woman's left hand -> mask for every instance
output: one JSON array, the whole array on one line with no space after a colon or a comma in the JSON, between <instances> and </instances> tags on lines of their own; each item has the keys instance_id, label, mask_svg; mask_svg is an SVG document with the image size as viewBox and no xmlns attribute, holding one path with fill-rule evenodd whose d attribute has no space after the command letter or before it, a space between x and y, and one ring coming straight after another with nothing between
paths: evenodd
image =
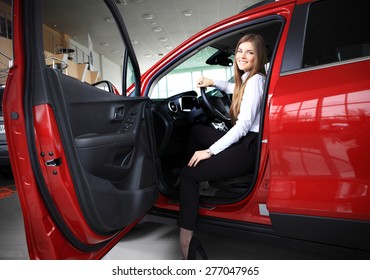
<instances>
[{"instance_id":1,"label":"woman's left hand","mask_svg":"<svg viewBox=\"0 0 370 280\"><path fill-rule=\"evenodd\" d=\"M199 150L201 151L196 151L193 155L188 164L189 167L193 167L197 166L198 163L203 160L208 159L211 157L211 154L205 150Z\"/></svg>"}]
</instances>

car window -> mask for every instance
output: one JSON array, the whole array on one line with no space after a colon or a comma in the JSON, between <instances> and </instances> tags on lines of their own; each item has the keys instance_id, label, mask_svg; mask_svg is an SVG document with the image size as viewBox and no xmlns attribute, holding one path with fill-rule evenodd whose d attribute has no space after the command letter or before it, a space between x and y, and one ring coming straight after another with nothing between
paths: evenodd
<instances>
[{"instance_id":1,"label":"car window","mask_svg":"<svg viewBox=\"0 0 370 280\"><path fill-rule=\"evenodd\" d=\"M160 79L152 91L150 97L153 99L160 99L167 98L185 91L196 90L200 96L199 90L195 85L198 78L202 76L211 77L214 79L225 80L229 80L233 75L233 66L232 68L233 55L230 56L225 66L221 65L212 65L207 63L207 60L219 51L215 48L208 46L189 58L179 65L166 75Z\"/></svg>"},{"instance_id":2,"label":"car window","mask_svg":"<svg viewBox=\"0 0 370 280\"><path fill-rule=\"evenodd\" d=\"M125 79L126 77L126 83L127 93L131 93L134 89L135 83L134 66L133 68L132 62L130 58L128 58L128 64L126 70L127 70L126 73Z\"/></svg>"},{"instance_id":3,"label":"car window","mask_svg":"<svg viewBox=\"0 0 370 280\"><path fill-rule=\"evenodd\" d=\"M115 21L103 0L80 1L76 2L72 5L65 5L64 1L46 0L43 3L44 8L43 17L43 37L45 60L46 66L59 70L64 74L88 84L93 84L105 80L111 82L122 94L123 62L123 57L125 48ZM63 19L67 14L69 18L69 22ZM127 79L131 79L131 75L127 74ZM102 19L97 23L96 18Z\"/></svg>"},{"instance_id":4,"label":"car window","mask_svg":"<svg viewBox=\"0 0 370 280\"><path fill-rule=\"evenodd\" d=\"M309 11L305 41L303 59L303 68L322 65L330 63L338 62L370 56L370 33L366 30L370 23L368 14L368 10L365 6L366 2L358 0L349 2L344 0L329 0L316 2L311 4Z\"/></svg>"}]
</instances>

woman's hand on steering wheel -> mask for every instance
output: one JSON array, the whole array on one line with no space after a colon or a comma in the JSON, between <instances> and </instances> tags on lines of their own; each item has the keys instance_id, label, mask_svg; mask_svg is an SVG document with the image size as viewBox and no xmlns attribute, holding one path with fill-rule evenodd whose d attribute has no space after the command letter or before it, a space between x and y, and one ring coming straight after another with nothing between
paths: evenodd
<instances>
[{"instance_id":1,"label":"woman's hand on steering wheel","mask_svg":"<svg viewBox=\"0 0 370 280\"><path fill-rule=\"evenodd\" d=\"M210 86L214 86L214 81L211 79L205 77L201 77L197 79L197 83L196 84L198 88L200 88L201 95L203 99L204 104L210 116L224 122L230 122L231 119L229 114L229 110L231 103L231 102L229 98L225 92L220 91L223 97L222 99L220 98L216 98L216 99L212 101L212 97L208 96L206 93L206 87Z\"/></svg>"},{"instance_id":2,"label":"woman's hand on steering wheel","mask_svg":"<svg viewBox=\"0 0 370 280\"><path fill-rule=\"evenodd\" d=\"M196 82L197 87L205 87L212 86L214 85L214 81L211 79L203 77L199 77L201 78L198 78L197 83Z\"/></svg>"}]
</instances>

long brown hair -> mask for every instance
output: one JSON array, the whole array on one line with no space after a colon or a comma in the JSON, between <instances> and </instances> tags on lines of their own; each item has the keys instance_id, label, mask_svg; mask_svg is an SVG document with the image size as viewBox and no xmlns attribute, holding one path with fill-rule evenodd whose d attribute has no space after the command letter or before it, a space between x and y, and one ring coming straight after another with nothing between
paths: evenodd
<instances>
[{"instance_id":1,"label":"long brown hair","mask_svg":"<svg viewBox=\"0 0 370 280\"><path fill-rule=\"evenodd\" d=\"M249 79L257 73L266 74L264 66L267 62L267 57L265 44L262 36L253 34L248 34L241 37L236 47L235 54L237 53L239 48L240 44L247 42L251 42L255 50L255 58L253 67L250 71L248 78L243 82L241 77L245 73L237 67L236 54L234 60L234 71L235 87L234 89L232 103L230 107L230 115L233 123L235 124L238 114L239 116L241 102L246 84Z\"/></svg>"}]
</instances>

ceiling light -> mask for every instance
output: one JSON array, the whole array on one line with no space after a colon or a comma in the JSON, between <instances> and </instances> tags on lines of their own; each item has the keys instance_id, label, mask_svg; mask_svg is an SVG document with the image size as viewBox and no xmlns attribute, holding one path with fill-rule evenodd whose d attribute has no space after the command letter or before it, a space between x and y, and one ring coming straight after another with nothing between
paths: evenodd
<instances>
[{"instance_id":1,"label":"ceiling light","mask_svg":"<svg viewBox=\"0 0 370 280\"><path fill-rule=\"evenodd\" d=\"M105 22L110 23L114 23L115 21L115 19L111 17L107 17L109 18L105 18Z\"/></svg>"},{"instance_id":2,"label":"ceiling light","mask_svg":"<svg viewBox=\"0 0 370 280\"><path fill-rule=\"evenodd\" d=\"M145 57L148 58L152 57L152 55L150 54L145 54Z\"/></svg>"},{"instance_id":3,"label":"ceiling light","mask_svg":"<svg viewBox=\"0 0 370 280\"><path fill-rule=\"evenodd\" d=\"M131 40L131 43L134 45L136 45L140 42L136 40L135 40Z\"/></svg>"},{"instance_id":4,"label":"ceiling light","mask_svg":"<svg viewBox=\"0 0 370 280\"><path fill-rule=\"evenodd\" d=\"M106 47L110 45L108 42L104 42L100 43L101 46Z\"/></svg>"},{"instance_id":5,"label":"ceiling light","mask_svg":"<svg viewBox=\"0 0 370 280\"><path fill-rule=\"evenodd\" d=\"M193 11L189 10L185 10L184 12L183 10L183 15L187 17L189 17L193 15Z\"/></svg>"},{"instance_id":6,"label":"ceiling light","mask_svg":"<svg viewBox=\"0 0 370 280\"><path fill-rule=\"evenodd\" d=\"M169 50L172 49L172 46L168 45L166 45L165 48Z\"/></svg>"},{"instance_id":7,"label":"ceiling light","mask_svg":"<svg viewBox=\"0 0 370 280\"><path fill-rule=\"evenodd\" d=\"M162 28L158 27L156 27L152 29L152 31L157 32L161 32L162 30Z\"/></svg>"},{"instance_id":8,"label":"ceiling light","mask_svg":"<svg viewBox=\"0 0 370 280\"><path fill-rule=\"evenodd\" d=\"M154 19L154 15L152 14L146 13L148 14L144 14L142 17L147 20L151 20Z\"/></svg>"},{"instance_id":9,"label":"ceiling light","mask_svg":"<svg viewBox=\"0 0 370 280\"><path fill-rule=\"evenodd\" d=\"M169 40L167 39L168 38L163 37L159 38L159 41L162 42L166 42Z\"/></svg>"}]
</instances>

